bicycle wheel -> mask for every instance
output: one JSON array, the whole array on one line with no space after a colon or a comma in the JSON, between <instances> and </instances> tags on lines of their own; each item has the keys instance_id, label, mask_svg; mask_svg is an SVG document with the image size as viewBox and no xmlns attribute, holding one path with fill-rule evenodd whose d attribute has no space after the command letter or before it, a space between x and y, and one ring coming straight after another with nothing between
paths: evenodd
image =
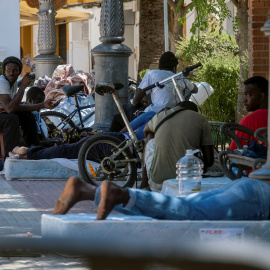
<instances>
[{"instance_id":1,"label":"bicycle wheel","mask_svg":"<svg viewBox=\"0 0 270 270\"><path fill-rule=\"evenodd\" d=\"M115 164L109 157L116 151L118 146L122 141L112 136L102 134L98 134L85 141L85 142L81 148L78 157L78 161L79 171L81 175L84 182L89 183L95 185L100 185L102 181L107 180L112 181L116 184L123 187L132 187L136 179L137 171L137 167L135 162L125 161L125 160L134 158L129 150L130 149L126 149L116 158L119 163L119 160L121 164Z\"/></svg>"},{"instance_id":2,"label":"bicycle wheel","mask_svg":"<svg viewBox=\"0 0 270 270\"><path fill-rule=\"evenodd\" d=\"M58 130L62 129L63 128L75 128L76 126L72 120L71 119L67 119L67 115L64 114L59 112L53 111L43 111L45 112L41 112L41 114L40 114L42 119L46 117L53 123Z\"/></svg>"}]
</instances>

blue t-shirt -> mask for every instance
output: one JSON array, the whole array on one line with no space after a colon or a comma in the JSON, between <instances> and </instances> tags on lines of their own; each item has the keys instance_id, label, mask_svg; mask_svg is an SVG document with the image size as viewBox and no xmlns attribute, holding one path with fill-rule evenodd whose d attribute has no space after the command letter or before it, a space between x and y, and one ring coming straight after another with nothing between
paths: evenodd
<instances>
[{"instance_id":1,"label":"blue t-shirt","mask_svg":"<svg viewBox=\"0 0 270 270\"><path fill-rule=\"evenodd\" d=\"M142 114L136 118L131 122L130 123L131 126L134 131L136 136L138 140L143 140L145 137L143 131L145 126L153 117L153 116L157 113L153 111L149 111ZM129 138L129 133L127 132L123 134L127 134Z\"/></svg>"}]
</instances>

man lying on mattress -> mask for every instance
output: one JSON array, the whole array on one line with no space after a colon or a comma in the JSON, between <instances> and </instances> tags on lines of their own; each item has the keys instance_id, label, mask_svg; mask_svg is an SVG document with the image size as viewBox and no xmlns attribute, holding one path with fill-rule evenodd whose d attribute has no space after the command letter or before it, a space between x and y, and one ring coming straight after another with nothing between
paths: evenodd
<instances>
[{"instance_id":1,"label":"man lying on mattress","mask_svg":"<svg viewBox=\"0 0 270 270\"><path fill-rule=\"evenodd\" d=\"M66 143L56 146L46 148L41 146L34 146L29 148L16 146L9 154L9 157L13 159L27 159L34 160L45 159L62 158L73 159L77 159L80 149L86 140L89 139L89 136L85 137L84 137L77 142L68 144ZM149 122L156 113L151 111L143 114L135 119L130 123L132 128L135 132L136 136L138 140L142 140L145 138L143 130L147 122ZM122 141L130 137L126 129L125 128L119 132L106 132L106 134L117 138ZM89 153L88 159L95 161L95 157L91 157L91 153ZM94 136L96 135L89 135Z\"/></svg>"}]
</instances>

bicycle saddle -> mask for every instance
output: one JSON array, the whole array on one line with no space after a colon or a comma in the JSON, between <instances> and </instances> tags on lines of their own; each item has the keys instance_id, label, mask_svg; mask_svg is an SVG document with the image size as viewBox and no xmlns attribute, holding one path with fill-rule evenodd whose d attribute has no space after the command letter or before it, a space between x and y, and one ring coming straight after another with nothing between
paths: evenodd
<instances>
[{"instance_id":1,"label":"bicycle saddle","mask_svg":"<svg viewBox=\"0 0 270 270\"><path fill-rule=\"evenodd\" d=\"M118 90L124 87L124 85L120 83L111 83L105 82L101 82L97 84L95 88L95 92L99 94L99 95L103 95L107 93L111 94L114 93L115 90Z\"/></svg>"},{"instance_id":2,"label":"bicycle saddle","mask_svg":"<svg viewBox=\"0 0 270 270\"><path fill-rule=\"evenodd\" d=\"M70 97L74 95L84 89L84 85L65 85L64 87L63 85L63 90L64 94L68 97Z\"/></svg>"}]
</instances>

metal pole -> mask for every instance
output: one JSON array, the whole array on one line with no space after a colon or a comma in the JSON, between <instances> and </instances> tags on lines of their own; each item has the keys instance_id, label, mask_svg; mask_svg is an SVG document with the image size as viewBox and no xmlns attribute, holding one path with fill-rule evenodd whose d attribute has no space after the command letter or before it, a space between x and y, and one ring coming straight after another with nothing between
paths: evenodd
<instances>
[{"instance_id":1,"label":"metal pole","mask_svg":"<svg viewBox=\"0 0 270 270\"><path fill-rule=\"evenodd\" d=\"M164 27L165 43L165 52L168 51L169 51L169 46L168 31L168 7L167 0L164 0Z\"/></svg>"},{"instance_id":2,"label":"metal pole","mask_svg":"<svg viewBox=\"0 0 270 270\"><path fill-rule=\"evenodd\" d=\"M101 36L100 39L101 44L91 50L95 60L95 83L96 85L101 82L107 82L121 84L125 87L118 91L118 97L122 105L128 102L128 63L129 57L132 53L132 50L125 45L121 44L124 40L124 31L125 25L124 21L123 0L103 0L101 6L100 31ZM95 123L92 127L96 129L107 130L110 126L114 115L119 113L116 105L111 94L107 94L103 96L96 94L95 97Z\"/></svg>"},{"instance_id":3,"label":"metal pole","mask_svg":"<svg viewBox=\"0 0 270 270\"><path fill-rule=\"evenodd\" d=\"M133 140L134 140L137 144L138 140L136 136L135 133L131 127L128 119L125 112L120 104L120 102L118 98L118 97L114 91L112 94L112 95L118 108L119 112L120 112L124 122L127 128L131 138Z\"/></svg>"}]
</instances>

